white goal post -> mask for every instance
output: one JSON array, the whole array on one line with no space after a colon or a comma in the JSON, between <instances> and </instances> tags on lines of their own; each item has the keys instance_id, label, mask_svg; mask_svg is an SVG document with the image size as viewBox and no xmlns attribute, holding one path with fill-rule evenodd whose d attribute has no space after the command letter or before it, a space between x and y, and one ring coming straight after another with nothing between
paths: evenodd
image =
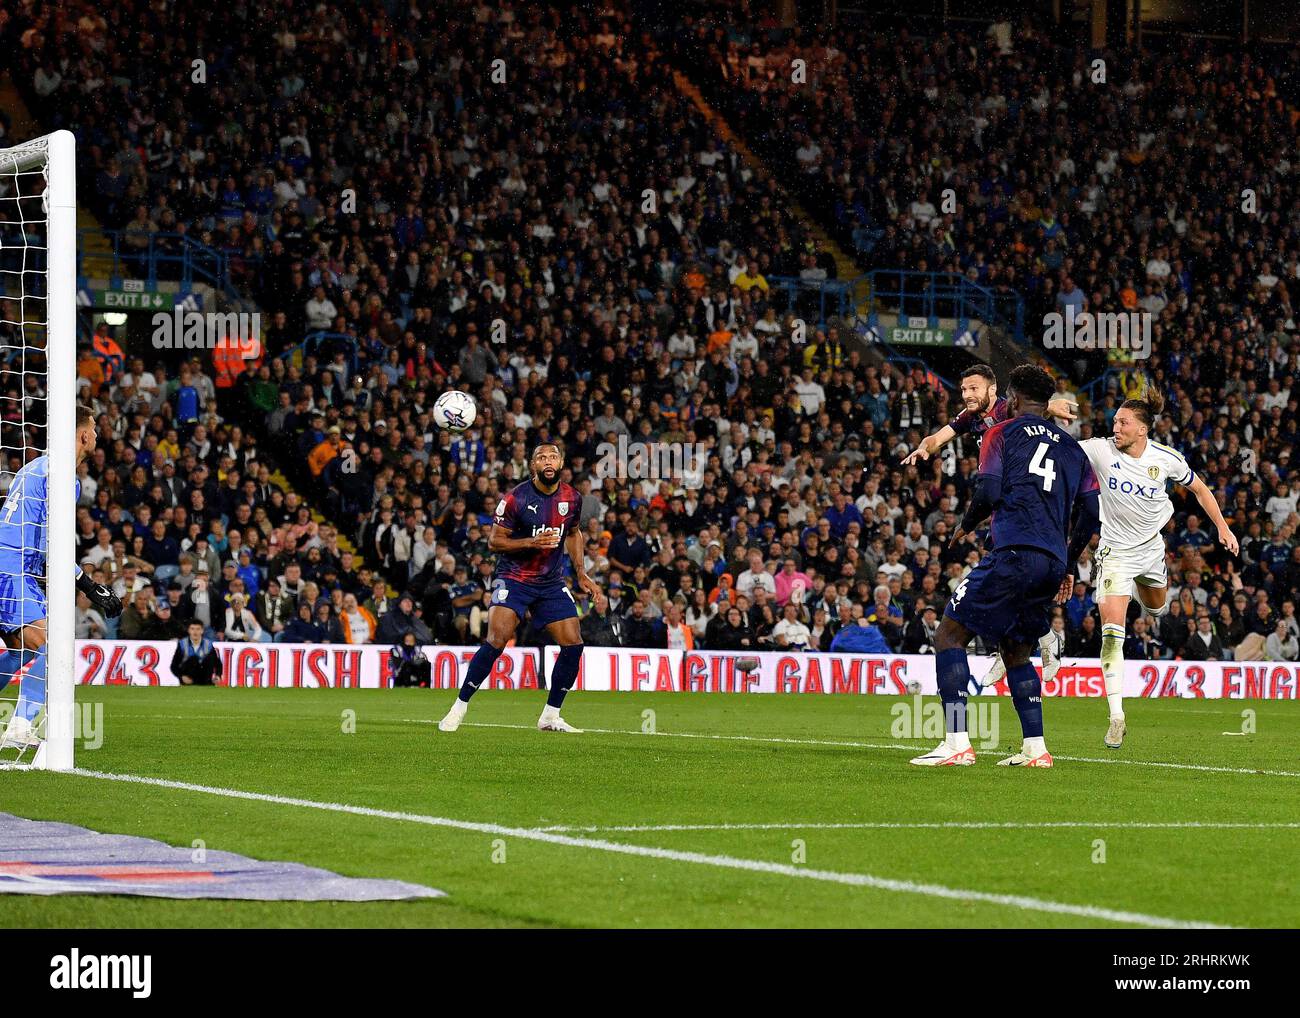
<instances>
[{"instance_id":1,"label":"white goal post","mask_svg":"<svg viewBox=\"0 0 1300 1018\"><path fill-rule=\"evenodd\" d=\"M45 395L45 427L28 427L28 401L20 399L21 427L7 425L0 455L0 469L10 481L10 459L26 461L42 453L48 454L48 550L46 560L47 639L46 648L47 698L42 745L3 765L69 771L74 765L75 508L76 330L77 299L76 286L76 159L74 134L64 130L0 151L0 294L2 354L10 372L41 375ZM9 436L21 436L22 448L11 445ZM17 680L4 695L17 697ZM13 750L0 751L0 760L12 757ZM40 349L44 349L44 368L40 368Z\"/></svg>"}]
</instances>

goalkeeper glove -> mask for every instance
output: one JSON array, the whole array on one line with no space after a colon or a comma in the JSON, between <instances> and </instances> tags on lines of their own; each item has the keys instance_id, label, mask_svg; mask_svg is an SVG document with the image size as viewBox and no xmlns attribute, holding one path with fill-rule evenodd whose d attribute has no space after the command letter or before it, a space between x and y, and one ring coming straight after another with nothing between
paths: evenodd
<instances>
[{"instance_id":1,"label":"goalkeeper glove","mask_svg":"<svg viewBox=\"0 0 1300 1018\"><path fill-rule=\"evenodd\" d=\"M87 573L83 572L77 577L76 586L79 591L85 594L95 607L108 618L113 618L121 614L123 610L122 602L110 588L102 584L96 583Z\"/></svg>"}]
</instances>

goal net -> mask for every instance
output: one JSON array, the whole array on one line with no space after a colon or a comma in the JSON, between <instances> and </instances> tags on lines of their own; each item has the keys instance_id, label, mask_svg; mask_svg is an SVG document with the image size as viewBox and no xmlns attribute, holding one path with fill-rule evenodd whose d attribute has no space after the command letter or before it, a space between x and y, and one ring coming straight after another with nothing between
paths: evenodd
<instances>
[{"instance_id":1,"label":"goal net","mask_svg":"<svg viewBox=\"0 0 1300 1018\"><path fill-rule=\"evenodd\" d=\"M6 644L0 650L0 767L70 769L73 765L75 592L76 230L75 146L72 133L63 131L0 151L0 632ZM40 653L45 658L33 676L33 664Z\"/></svg>"}]
</instances>

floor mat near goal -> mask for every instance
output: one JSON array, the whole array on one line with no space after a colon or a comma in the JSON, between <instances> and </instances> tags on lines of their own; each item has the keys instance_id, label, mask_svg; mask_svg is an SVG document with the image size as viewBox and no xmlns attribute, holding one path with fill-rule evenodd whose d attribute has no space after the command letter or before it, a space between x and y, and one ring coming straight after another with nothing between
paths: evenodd
<instances>
[{"instance_id":1,"label":"floor mat near goal","mask_svg":"<svg viewBox=\"0 0 1300 1018\"><path fill-rule=\"evenodd\" d=\"M310 901L372 901L441 897L444 891L395 880L345 877L328 871L292 862L267 862L201 847L180 848L147 838L101 833L65 823L31 820L0 812L0 893L43 895L68 894L113 894L185 899L201 898Z\"/></svg>"}]
</instances>

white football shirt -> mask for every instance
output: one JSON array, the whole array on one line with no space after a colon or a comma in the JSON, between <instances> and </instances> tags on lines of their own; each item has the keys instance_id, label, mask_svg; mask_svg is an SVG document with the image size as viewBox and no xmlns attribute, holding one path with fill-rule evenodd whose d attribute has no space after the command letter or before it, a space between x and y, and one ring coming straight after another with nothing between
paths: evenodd
<instances>
[{"instance_id":1,"label":"white football shirt","mask_svg":"<svg viewBox=\"0 0 1300 1018\"><path fill-rule=\"evenodd\" d=\"M1194 475L1183 456L1173 449L1148 440L1141 456L1134 457L1121 452L1115 447L1113 438L1093 438L1080 442L1096 474L1100 490L1101 542L1117 548L1134 548L1145 544L1157 536L1173 514L1173 506L1168 494L1168 483L1190 484Z\"/></svg>"}]
</instances>

